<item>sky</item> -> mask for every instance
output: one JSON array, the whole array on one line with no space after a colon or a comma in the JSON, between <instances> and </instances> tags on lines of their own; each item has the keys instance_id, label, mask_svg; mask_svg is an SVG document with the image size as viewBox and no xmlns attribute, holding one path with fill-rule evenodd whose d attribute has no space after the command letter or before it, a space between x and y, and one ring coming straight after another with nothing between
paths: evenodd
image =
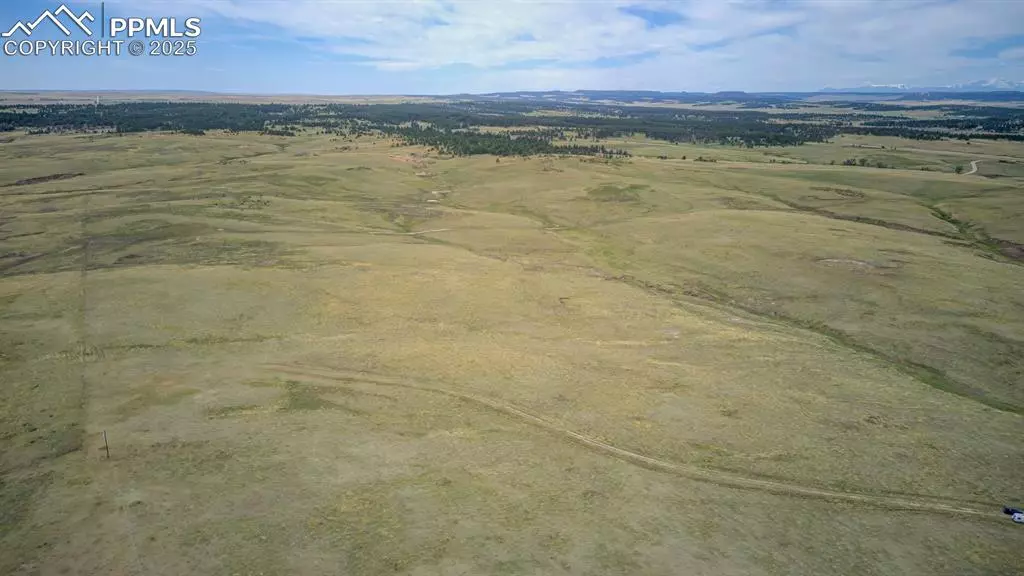
<instances>
[{"instance_id":1,"label":"sky","mask_svg":"<svg viewBox=\"0 0 1024 576\"><path fill-rule=\"evenodd\" d=\"M1024 82L1024 0L690 0L668 1L568 0L167 0L107 0L102 12L105 17L177 18L179 30L187 17L202 19L195 56L131 56L125 47L121 56L0 55L0 90L185 90L281 94L447 94L526 90L645 90L711 92L726 90L761 91L814 91L822 88L888 84L939 86L996 78ZM0 4L0 33L21 20L32 22L45 10L55 10L61 2L2 0ZM47 21L33 31L32 39L69 39ZM88 9L100 27L100 2L66 2L77 15ZM18 32L0 42L27 40ZM71 40L91 39L77 30Z\"/></svg>"}]
</instances>

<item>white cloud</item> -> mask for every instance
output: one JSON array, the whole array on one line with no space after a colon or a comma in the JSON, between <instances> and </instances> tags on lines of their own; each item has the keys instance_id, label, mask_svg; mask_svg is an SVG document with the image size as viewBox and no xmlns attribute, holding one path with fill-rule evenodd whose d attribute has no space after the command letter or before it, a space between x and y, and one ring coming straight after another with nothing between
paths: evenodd
<instances>
[{"instance_id":1,"label":"white cloud","mask_svg":"<svg viewBox=\"0 0 1024 576\"><path fill-rule=\"evenodd\" d=\"M750 89L817 88L824 84L964 81L997 73L1023 79L1020 47L1002 52L1003 66L950 56L951 50L998 37L1024 33L1024 2L971 0L815 0L792 1L722 0L649 1L595 0L470 0L446 2L437 0L367 1L285 0L181 0L174 3L175 13L190 10L208 16L218 15L238 23L274 27L287 36L321 39L326 51L371 59L370 65L382 70L405 71L467 64L481 70L474 82L480 87L583 87L689 89ZM655 28L620 9L631 6L679 13L683 18L679 23ZM586 63L652 52L659 56L611 70ZM532 71L502 69L526 62L546 62ZM153 12L168 4L152 0ZM147 6L147 0L132 2L133 7Z\"/></svg>"},{"instance_id":2,"label":"white cloud","mask_svg":"<svg viewBox=\"0 0 1024 576\"><path fill-rule=\"evenodd\" d=\"M998 57L1003 60L1024 60L1024 46L1019 47L1001 51Z\"/></svg>"}]
</instances>

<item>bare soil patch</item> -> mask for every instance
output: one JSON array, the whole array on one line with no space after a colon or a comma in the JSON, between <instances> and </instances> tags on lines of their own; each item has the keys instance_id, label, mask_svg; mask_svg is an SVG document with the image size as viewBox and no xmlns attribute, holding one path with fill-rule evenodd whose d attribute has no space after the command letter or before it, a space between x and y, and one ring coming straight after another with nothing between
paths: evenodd
<instances>
[{"instance_id":1,"label":"bare soil patch","mask_svg":"<svg viewBox=\"0 0 1024 576\"><path fill-rule=\"evenodd\" d=\"M47 182L53 181L69 179L85 175L80 172L78 173L59 173L46 176L36 177L19 180L15 182L4 185L4 187L23 186Z\"/></svg>"}]
</instances>

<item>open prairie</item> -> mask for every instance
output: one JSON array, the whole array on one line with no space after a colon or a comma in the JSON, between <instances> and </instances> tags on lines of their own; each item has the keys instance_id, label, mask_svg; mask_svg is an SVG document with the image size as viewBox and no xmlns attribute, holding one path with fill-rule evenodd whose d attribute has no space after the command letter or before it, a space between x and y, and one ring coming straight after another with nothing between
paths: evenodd
<instances>
[{"instance_id":1,"label":"open prairie","mask_svg":"<svg viewBox=\"0 0 1024 576\"><path fill-rule=\"evenodd\" d=\"M0 574L33 574L1018 574L1024 533L1000 509L1021 499L1024 426L1024 173L1024 144L890 143L896 150L848 148L871 138L757 150L619 140L608 145L633 149L630 158L445 156L376 136L345 139L305 132L293 138L210 132L203 136L168 134L7 135L0 147ZM882 153L895 168L829 165L830 160ZM981 158L977 174L954 174L953 166Z\"/></svg>"}]
</instances>

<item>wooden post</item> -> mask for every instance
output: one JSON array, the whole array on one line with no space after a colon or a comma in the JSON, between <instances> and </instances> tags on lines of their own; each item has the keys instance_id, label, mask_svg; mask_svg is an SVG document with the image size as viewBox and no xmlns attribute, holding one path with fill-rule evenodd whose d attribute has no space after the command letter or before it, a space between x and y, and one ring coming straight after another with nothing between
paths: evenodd
<instances>
[{"instance_id":1,"label":"wooden post","mask_svg":"<svg viewBox=\"0 0 1024 576\"><path fill-rule=\"evenodd\" d=\"M109 450L109 446L107 440L107 434L105 430L104 429L103 434L104 443L106 454L106 458L109 459L110 455Z\"/></svg>"}]
</instances>

